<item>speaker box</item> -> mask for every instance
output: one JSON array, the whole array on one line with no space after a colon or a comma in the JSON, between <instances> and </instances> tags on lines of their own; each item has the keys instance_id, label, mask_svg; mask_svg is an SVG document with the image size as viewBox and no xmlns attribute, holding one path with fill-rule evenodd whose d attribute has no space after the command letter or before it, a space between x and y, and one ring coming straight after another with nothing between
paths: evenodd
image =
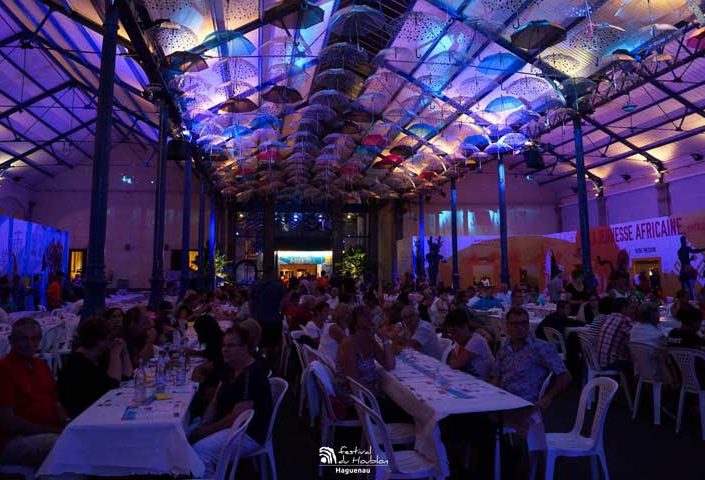
<instances>
[{"instance_id":1,"label":"speaker box","mask_svg":"<svg viewBox=\"0 0 705 480\"><path fill-rule=\"evenodd\" d=\"M190 150L190 144L186 141L179 139L175 139L168 142L167 147L167 159L174 161L183 161L189 158Z\"/></svg>"},{"instance_id":2,"label":"speaker box","mask_svg":"<svg viewBox=\"0 0 705 480\"><path fill-rule=\"evenodd\" d=\"M541 169L545 167L542 155L538 150L534 149L529 149L524 152L524 160L527 167L531 169Z\"/></svg>"}]
</instances>

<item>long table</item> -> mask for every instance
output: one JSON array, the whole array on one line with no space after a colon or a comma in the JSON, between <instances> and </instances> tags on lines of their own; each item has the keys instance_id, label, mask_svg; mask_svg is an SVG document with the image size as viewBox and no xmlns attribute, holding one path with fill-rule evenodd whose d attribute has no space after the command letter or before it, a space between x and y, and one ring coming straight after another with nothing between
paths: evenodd
<instances>
[{"instance_id":1,"label":"long table","mask_svg":"<svg viewBox=\"0 0 705 480\"><path fill-rule=\"evenodd\" d=\"M416 428L415 449L437 465L436 478L444 478L450 475L449 463L438 425L439 421L448 416L456 414L499 412L533 406L529 402L464 372L452 369L435 359L417 352L411 355L398 355L395 370L381 372L381 385L384 392L403 409L414 418Z\"/></svg>"},{"instance_id":2,"label":"long table","mask_svg":"<svg viewBox=\"0 0 705 480\"><path fill-rule=\"evenodd\" d=\"M167 387L168 400L151 400L139 407L132 407L134 391L131 385L109 391L94 404L71 422L62 433L39 470L38 475L82 474L100 476L157 475L183 475L202 477L205 466L187 441L188 408L197 388L196 384L190 382L186 385Z\"/></svg>"}]
</instances>

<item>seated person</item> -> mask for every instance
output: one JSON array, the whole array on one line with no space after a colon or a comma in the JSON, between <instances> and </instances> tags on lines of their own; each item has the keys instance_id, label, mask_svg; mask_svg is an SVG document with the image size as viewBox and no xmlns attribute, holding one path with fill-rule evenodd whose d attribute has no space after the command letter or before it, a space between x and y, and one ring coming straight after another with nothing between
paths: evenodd
<instances>
[{"instance_id":1,"label":"seated person","mask_svg":"<svg viewBox=\"0 0 705 480\"><path fill-rule=\"evenodd\" d=\"M178 325L173 314L173 305L167 301L163 301L159 306L159 308L155 315L154 323L158 338L158 344L163 344L172 342L174 332L178 329Z\"/></svg>"},{"instance_id":2,"label":"seated person","mask_svg":"<svg viewBox=\"0 0 705 480\"><path fill-rule=\"evenodd\" d=\"M318 352L330 361L330 365L334 365L338 349L340 344L349 332L348 328L353 307L349 304L339 304L334 310L332 317L332 322L325 324L319 341Z\"/></svg>"},{"instance_id":3,"label":"seated person","mask_svg":"<svg viewBox=\"0 0 705 480\"><path fill-rule=\"evenodd\" d=\"M314 317L303 327L304 335L312 339L312 348L317 349L322 333L323 328L328 318L330 310L329 306L324 300L314 306L313 311Z\"/></svg>"},{"instance_id":4,"label":"seated person","mask_svg":"<svg viewBox=\"0 0 705 480\"><path fill-rule=\"evenodd\" d=\"M592 338L594 344L596 343L599 332L604 322L613 312L614 301L614 297L606 296L599 299L597 307L597 313L587 327L585 333Z\"/></svg>"},{"instance_id":5,"label":"seated person","mask_svg":"<svg viewBox=\"0 0 705 480\"><path fill-rule=\"evenodd\" d=\"M599 310L599 301L600 299L598 295L593 293L589 297L587 301L582 303L580 307L575 319L586 324L591 324L597 315Z\"/></svg>"},{"instance_id":6,"label":"seated person","mask_svg":"<svg viewBox=\"0 0 705 480\"><path fill-rule=\"evenodd\" d=\"M124 341L120 338L110 339L108 326L102 318L96 317L83 320L78 329L80 347L70 354L58 377L58 392L60 401L71 417L76 417L108 391L119 387L121 379L132 375L132 366L129 358L123 355L124 347ZM107 354L107 369L101 365L102 357Z\"/></svg>"},{"instance_id":7,"label":"seated person","mask_svg":"<svg viewBox=\"0 0 705 480\"><path fill-rule=\"evenodd\" d=\"M478 331L479 325L472 321L468 314L462 310L454 310L447 315L444 326L450 337L455 343L447 362L452 368L462 370L484 380L488 381L494 360L491 350L487 341Z\"/></svg>"},{"instance_id":8,"label":"seated person","mask_svg":"<svg viewBox=\"0 0 705 480\"><path fill-rule=\"evenodd\" d=\"M541 413L547 409L554 399L570 385L572 377L552 344L536 338L530 332L529 316L527 311L521 308L512 308L506 314L506 331L507 337L497 353L490 380L497 386L534 404L538 408L521 409L505 415L505 424L515 428L519 434L526 435L530 463L531 473L529 478L534 478L535 471L542 463L546 448L545 433ZM546 391L540 396L542 386L550 372L555 375Z\"/></svg>"},{"instance_id":9,"label":"seated person","mask_svg":"<svg viewBox=\"0 0 705 480\"><path fill-rule=\"evenodd\" d=\"M482 290L482 295L470 308L477 310L487 310L497 308L503 308L502 302L494 297L493 292L493 287L489 286L484 286Z\"/></svg>"},{"instance_id":10,"label":"seated person","mask_svg":"<svg viewBox=\"0 0 705 480\"><path fill-rule=\"evenodd\" d=\"M546 339L543 329L545 327L549 327L559 331L565 338L565 327L577 327L584 326L584 324L575 320L570 319L569 316L571 312L571 303L561 299L557 304L557 308L555 312L548 314L541 322L538 326L535 334L537 338L544 340Z\"/></svg>"},{"instance_id":11,"label":"seated person","mask_svg":"<svg viewBox=\"0 0 705 480\"><path fill-rule=\"evenodd\" d=\"M157 334L151 314L144 306L135 306L126 311L124 318L124 339L134 368L137 368L141 362L146 362L154 357L154 346L157 340Z\"/></svg>"},{"instance_id":12,"label":"seated person","mask_svg":"<svg viewBox=\"0 0 705 480\"><path fill-rule=\"evenodd\" d=\"M680 309L677 318L681 323L681 327L672 329L669 333L667 341L669 346L687 348L701 348L705 347L705 339L697 334L700 330L702 322L703 315L700 309L688 305Z\"/></svg>"},{"instance_id":13,"label":"seated person","mask_svg":"<svg viewBox=\"0 0 705 480\"><path fill-rule=\"evenodd\" d=\"M230 428L237 417L246 410L253 409L254 415L240 446L240 455L245 456L260 449L266 438L273 407L273 401L265 365L255 360L251 346L250 333L238 325L225 332L222 347L222 354L226 366L216 392L203 415L202 421L189 437L194 449L206 466L205 478L213 478L220 453L230 433Z\"/></svg>"},{"instance_id":14,"label":"seated person","mask_svg":"<svg viewBox=\"0 0 705 480\"><path fill-rule=\"evenodd\" d=\"M199 389L192 403L191 410L194 417L202 414L211 399L222 376L224 368L224 363L222 355L222 349L223 333L215 318L209 315L200 315L194 323L194 330L196 331L199 343L206 347L201 351L191 353L204 357L206 362L196 367L192 374L192 380L199 383Z\"/></svg>"},{"instance_id":15,"label":"seated person","mask_svg":"<svg viewBox=\"0 0 705 480\"><path fill-rule=\"evenodd\" d=\"M11 348L9 353L0 360L0 464L24 465L38 467L52 448L59 434L68 421L66 413L57 398L56 387L52 373L44 361L35 357L42 339L42 332L39 323L31 317L24 317L14 323L9 339Z\"/></svg>"},{"instance_id":16,"label":"seated person","mask_svg":"<svg viewBox=\"0 0 705 480\"><path fill-rule=\"evenodd\" d=\"M656 347L665 347L667 342L666 337L658 325L659 319L659 315L657 307L653 304L649 303L643 303L637 308L636 315L636 323L629 332L629 341L647 344Z\"/></svg>"},{"instance_id":17,"label":"seated person","mask_svg":"<svg viewBox=\"0 0 705 480\"><path fill-rule=\"evenodd\" d=\"M314 318L314 314L312 310L316 303L316 297L311 296L307 296L303 302L289 309L289 325L290 331L301 329L310 321ZM292 293L292 302L295 297Z\"/></svg>"},{"instance_id":18,"label":"seated person","mask_svg":"<svg viewBox=\"0 0 705 480\"><path fill-rule=\"evenodd\" d=\"M620 297L614 299L613 306L613 313L605 319L600 328L597 338L596 347L597 359L600 367L606 369L624 369L630 367L631 363L631 358L628 349L628 335L634 325L633 317L636 307L636 302L631 302L628 298Z\"/></svg>"},{"instance_id":19,"label":"seated person","mask_svg":"<svg viewBox=\"0 0 705 480\"><path fill-rule=\"evenodd\" d=\"M393 370L396 364L391 341L386 337L382 335L382 347L377 343L370 311L366 306L358 306L353 309L349 327L350 335L344 338L337 352L334 385L336 395L345 406L352 406L353 402L350 396L350 388L347 381L347 377L352 378L366 387L374 394L381 397L382 392L379 383L379 374L375 361L379 362L386 370Z\"/></svg>"},{"instance_id":20,"label":"seated person","mask_svg":"<svg viewBox=\"0 0 705 480\"><path fill-rule=\"evenodd\" d=\"M677 319L680 308L686 305L689 305L689 293L685 290L677 290L676 294L670 307L670 316Z\"/></svg>"},{"instance_id":21,"label":"seated person","mask_svg":"<svg viewBox=\"0 0 705 480\"><path fill-rule=\"evenodd\" d=\"M526 294L524 290L517 288L511 292L510 303L510 308L517 307L522 307L526 302Z\"/></svg>"},{"instance_id":22,"label":"seated person","mask_svg":"<svg viewBox=\"0 0 705 480\"><path fill-rule=\"evenodd\" d=\"M402 310L403 339L404 344L419 351L424 354L440 360L443 351L434 327L430 322L420 319L420 315L413 306L405 306Z\"/></svg>"}]
</instances>

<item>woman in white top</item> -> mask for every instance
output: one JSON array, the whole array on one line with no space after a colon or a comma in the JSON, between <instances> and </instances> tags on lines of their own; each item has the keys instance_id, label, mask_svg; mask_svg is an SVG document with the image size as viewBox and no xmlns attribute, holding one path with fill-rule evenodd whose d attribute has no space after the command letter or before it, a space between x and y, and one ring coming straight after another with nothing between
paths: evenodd
<instances>
[{"instance_id":1,"label":"woman in white top","mask_svg":"<svg viewBox=\"0 0 705 480\"><path fill-rule=\"evenodd\" d=\"M466 311L458 309L452 311L447 315L445 325L450 337L455 343L454 347L449 356L448 361L449 366L455 369L463 370L483 380L489 379L494 358L486 339L476 331L469 315Z\"/></svg>"},{"instance_id":2,"label":"woman in white top","mask_svg":"<svg viewBox=\"0 0 705 480\"><path fill-rule=\"evenodd\" d=\"M330 360L332 365L334 365L339 345L343 339L347 336L348 326L353 307L349 304L345 303L341 303L334 311L332 315L332 322L325 323L320 338L318 351L321 355Z\"/></svg>"},{"instance_id":3,"label":"woman in white top","mask_svg":"<svg viewBox=\"0 0 705 480\"><path fill-rule=\"evenodd\" d=\"M317 343L319 342L322 332L330 310L329 306L325 301L321 301L314 306L313 309L314 318L307 323L303 328L304 334L313 340Z\"/></svg>"}]
</instances>

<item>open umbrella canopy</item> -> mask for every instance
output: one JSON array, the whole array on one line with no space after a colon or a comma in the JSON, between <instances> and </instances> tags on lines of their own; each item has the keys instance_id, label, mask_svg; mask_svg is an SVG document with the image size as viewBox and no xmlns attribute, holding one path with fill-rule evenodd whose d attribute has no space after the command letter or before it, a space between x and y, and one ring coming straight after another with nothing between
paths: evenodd
<instances>
[{"instance_id":1,"label":"open umbrella canopy","mask_svg":"<svg viewBox=\"0 0 705 480\"><path fill-rule=\"evenodd\" d=\"M409 132L421 138L425 138L436 135L438 133L438 129L430 124L424 123L415 123L407 128L408 132Z\"/></svg>"},{"instance_id":2,"label":"open umbrella canopy","mask_svg":"<svg viewBox=\"0 0 705 480\"><path fill-rule=\"evenodd\" d=\"M366 5L350 5L339 10L332 16L329 24L329 28L332 32L340 35L360 37L376 31L382 29L385 24L384 16L381 11Z\"/></svg>"},{"instance_id":3,"label":"open umbrella canopy","mask_svg":"<svg viewBox=\"0 0 705 480\"><path fill-rule=\"evenodd\" d=\"M511 43L515 46L528 50L542 50L558 44L566 38L566 30L561 26L546 20L532 20L518 28L511 36Z\"/></svg>"},{"instance_id":4,"label":"open umbrella canopy","mask_svg":"<svg viewBox=\"0 0 705 480\"><path fill-rule=\"evenodd\" d=\"M224 102L218 107L219 111L223 112L232 113L240 113L251 112L257 109L257 105L251 100L247 98L234 97L229 99Z\"/></svg>"},{"instance_id":5,"label":"open umbrella canopy","mask_svg":"<svg viewBox=\"0 0 705 480\"><path fill-rule=\"evenodd\" d=\"M216 30L206 36L201 46L207 51L218 49L224 53L224 56L236 57L237 56L246 56L255 52L256 46L241 33L235 30Z\"/></svg>"},{"instance_id":6,"label":"open umbrella canopy","mask_svg":"<svg viewBox=\"0 0 705 480\"><path fill-rule=\"evenodd\" d=\"M302 100L301 94L296 90L283 85L274 85L266 90L262 95L263 99L269 102L280 104L288 104L297 103Z\"/></svg>"}]
</instances>

